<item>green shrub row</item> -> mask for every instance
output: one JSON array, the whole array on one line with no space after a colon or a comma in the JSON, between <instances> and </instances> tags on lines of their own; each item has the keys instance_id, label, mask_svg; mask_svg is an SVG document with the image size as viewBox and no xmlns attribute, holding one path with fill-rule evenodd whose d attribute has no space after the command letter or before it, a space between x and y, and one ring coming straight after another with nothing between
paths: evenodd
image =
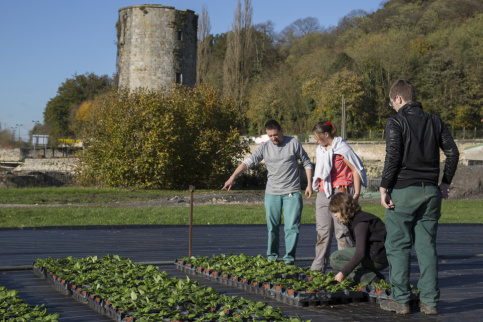
<instances>
[{"instance_id":1,"label":"green shrub row","mask_svg":"<svg viewBox=\"0 0 483 322\"><path fill-rule=\"evenodd\" d=\"M53 314L48 314L47 309L43 309L44 305L32 307L23 300L18 297L18 290L7 290L4 286L0 286L0 316L2 317L2 321L41 321L56 321L61 315L57 313Z\"/></svg>"},{"instance_id":2,"label":"green shrub row","mask_svg":"<svg viewBox=\"0 0 483 322\"><path fill-rule=\"evenodd\" d=\"M91 296L103 300L105 304L121 312L127 312L127 316L136 321L170 321L174 320L189 321L247 321L262 319L270 321L301 321L300 318L284 317L281 309L272 307L262 302L257 302L238 297L232 297L218 293L211 287L200 286L198 282L185 279L169 278L166 272L157 270L156 266L136 264L127 258L123 258L116 255L109 255L101 258L92 255L82 259L70 257L58 259L38 259L34 264L34 268L45 270L57 280L66 281L70 286Z\"/></svg>"}]
</instances>

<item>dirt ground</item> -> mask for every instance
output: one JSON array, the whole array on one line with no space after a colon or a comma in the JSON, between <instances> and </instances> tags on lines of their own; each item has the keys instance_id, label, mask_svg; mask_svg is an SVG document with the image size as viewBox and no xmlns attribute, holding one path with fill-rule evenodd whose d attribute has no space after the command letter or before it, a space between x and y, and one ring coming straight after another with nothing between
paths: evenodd
<instances>
[{"instance_id":1,"label":"dirt ground","mask_svg":"<svg viewBox=\"0 0 483 322\"><path fill-rule=\"evenodd\" d=\"M452 182L450 193L450 198L462 200L467 199L483 199L483 165L473 165L471 166L459 165L455 175Z\"/></svg>"},{"instance_id":2,"label":"dirt ground","mask_svg":"<svg viewBox=\"0 0 483 322\"><path fill-rule=\"evenodd\" d=\"M468 166L460 165L453 180L450 195L450 199L465 200L483 199L483 165ZM264 201L264 190L232 190L228 192L224 191L217 191L210 193L194 193L193 200L194 205L263 205ZM112 203L102 204L103 206L118 207L149 207L172 206L190 206L190 195L173 195L161 199L142 201L116 202ZM304 205L315 205L316 193L310 198L303 197ZM379 202L379 198L360 198L360 204ZM101 204L76 204L72 206L97 206ZM34 205L0 205L0 207L8 206L29 207ZM44 206L67 206L64 204L50 204Z\"/></svg>"},{"instance_id":3,"label":"dirt ground","mask_svg":"<svg viewBox=\"0 0 483 322\"><path fill-rule=\"evenodd\" d=\"M483 165L471 166L460 165L453 180L450 195L450 199L466 200L483 199ZM255 191L232 190L228 192L198 193L194 192L193 203L197 205L263 205L264 199L264 190ZM174 195L163 199L140 202L130 202L129 206L186 206L190 204L190 196L180 196ZM370 203L379 202L379 198L361 198L360 203ZM316 193L309 199L305 197L303 199L305 205L315 204ZM118 203L109 205L123 207L128 206L126 203Z\"/></svg>"}]
</instances>

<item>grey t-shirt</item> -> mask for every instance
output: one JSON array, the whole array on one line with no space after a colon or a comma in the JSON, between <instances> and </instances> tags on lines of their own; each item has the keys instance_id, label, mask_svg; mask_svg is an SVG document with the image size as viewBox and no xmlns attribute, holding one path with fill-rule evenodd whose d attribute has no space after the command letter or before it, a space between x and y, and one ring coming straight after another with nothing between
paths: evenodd
<instances>
[{"instance_id":1,"label":"grey t-shirt","mask_svg":"<svg viewBox=\"0 0 483 322\"><path fill-rule=\"evenodd\" d=\"M284 141L277 146L270 141L261 144L256 149L252 155L243 161L249 169L255 166L264 159L268 172L268 178L265 193L276 195L290 194L301 190L300 181L300 173L297 160L300 160L305 169L312 169L312 165L309 157L298 140L289 136L284 136Z\"/></svg>"}]
</instances>

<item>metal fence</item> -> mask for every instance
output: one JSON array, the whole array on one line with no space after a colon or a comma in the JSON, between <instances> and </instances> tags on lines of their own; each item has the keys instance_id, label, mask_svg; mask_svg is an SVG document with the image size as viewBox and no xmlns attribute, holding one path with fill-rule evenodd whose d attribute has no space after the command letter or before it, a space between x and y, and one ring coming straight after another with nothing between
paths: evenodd
<instances>
[{"instance_id":1,"label":"metal fence","mask_svg":"<svg viewBox=\"0 0 483 322\"><path fill-rule=\"evenodd\" d=\"M483 130L475 128L466 128L460 129L448 128L451 132L453 137L455 140L474 139L483 139ZM348 139L355 139L384 140L385 138L384 133L384 129L379 131L359 132L349 132L347 138Z\"/></svg>"},{"instance_id":2,"label":"metal fence","mask_svg":"<svg viewBox=\"0 0 483 322\"><path fill-rule=\"evenodd\" d=\"M362 187L362 193L375 192L379 192L380 182L381 184L381 178L374 178L370 179L367 179L367 187Z\"/></svg>"},{"instance_id":3,"label":"metal fence","mask_svg":"<svg viewBox=\"0 0 483 322\"><path fill-rule=\"evenodd\" d=\"M371 179L367 179L367 187L361 187L361 190L362 198L378 198L380 197L379 188L381 182L381 178L373 178Z\"/></svg>"},{"instance_id":4,"label":"metal fence","mask_svg":"<svg viewBox=\"0 0 483 322\"><path fill-rule=\"evenodd\" d=\"M374 131L365 132L352 131L348 131L346 140L356 140L381 141L385 140L385 130L376 130ZM475 127L476 128L465 128L459 129L449 128L452 135L455 140L483 139L483 129L479 129ZM305 133L300 134L296 135L301 142L315 142L311 134Z\"/></svg>"},{"instance_id":5,"label":"metal fence","mask_svg":"<svg viewBox=\"0 0 483 322\"><path fill-rule=\"evenodd\" d=\"M454 129L450 129L452 133L453 138L456 139L482 139L483 137L483 130L480 130L476 128L471 129L469 128L464 128L458 130Z\"/></svg>"}]
</instances>

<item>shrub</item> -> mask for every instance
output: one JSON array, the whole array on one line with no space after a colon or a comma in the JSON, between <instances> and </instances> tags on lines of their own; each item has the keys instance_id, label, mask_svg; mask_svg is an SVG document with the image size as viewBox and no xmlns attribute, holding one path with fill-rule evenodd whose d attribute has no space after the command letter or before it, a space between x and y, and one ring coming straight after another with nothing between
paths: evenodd
<instances>
[{"instance_id":1,"label":"shrub","mask_svg":"<svg viewBox=\"0 0 483 322\"><path fill-rule=\"evenodd\" d=\"M226 180L248 148L239 139L239 129L241 125L241 118L231 100L219 100L217 91L205 86L191 88L176 86L169 93L140 90L134 92L120 91L112 91L97 98L93 103L90 115L84 118L85 136L84 141L85 149L81 159L82 163L79 181L85 184L95 183L110 186L153 188L158 189L184 189L191 185L201 188L219 187Z\"/></svg>"}]
</instances>

